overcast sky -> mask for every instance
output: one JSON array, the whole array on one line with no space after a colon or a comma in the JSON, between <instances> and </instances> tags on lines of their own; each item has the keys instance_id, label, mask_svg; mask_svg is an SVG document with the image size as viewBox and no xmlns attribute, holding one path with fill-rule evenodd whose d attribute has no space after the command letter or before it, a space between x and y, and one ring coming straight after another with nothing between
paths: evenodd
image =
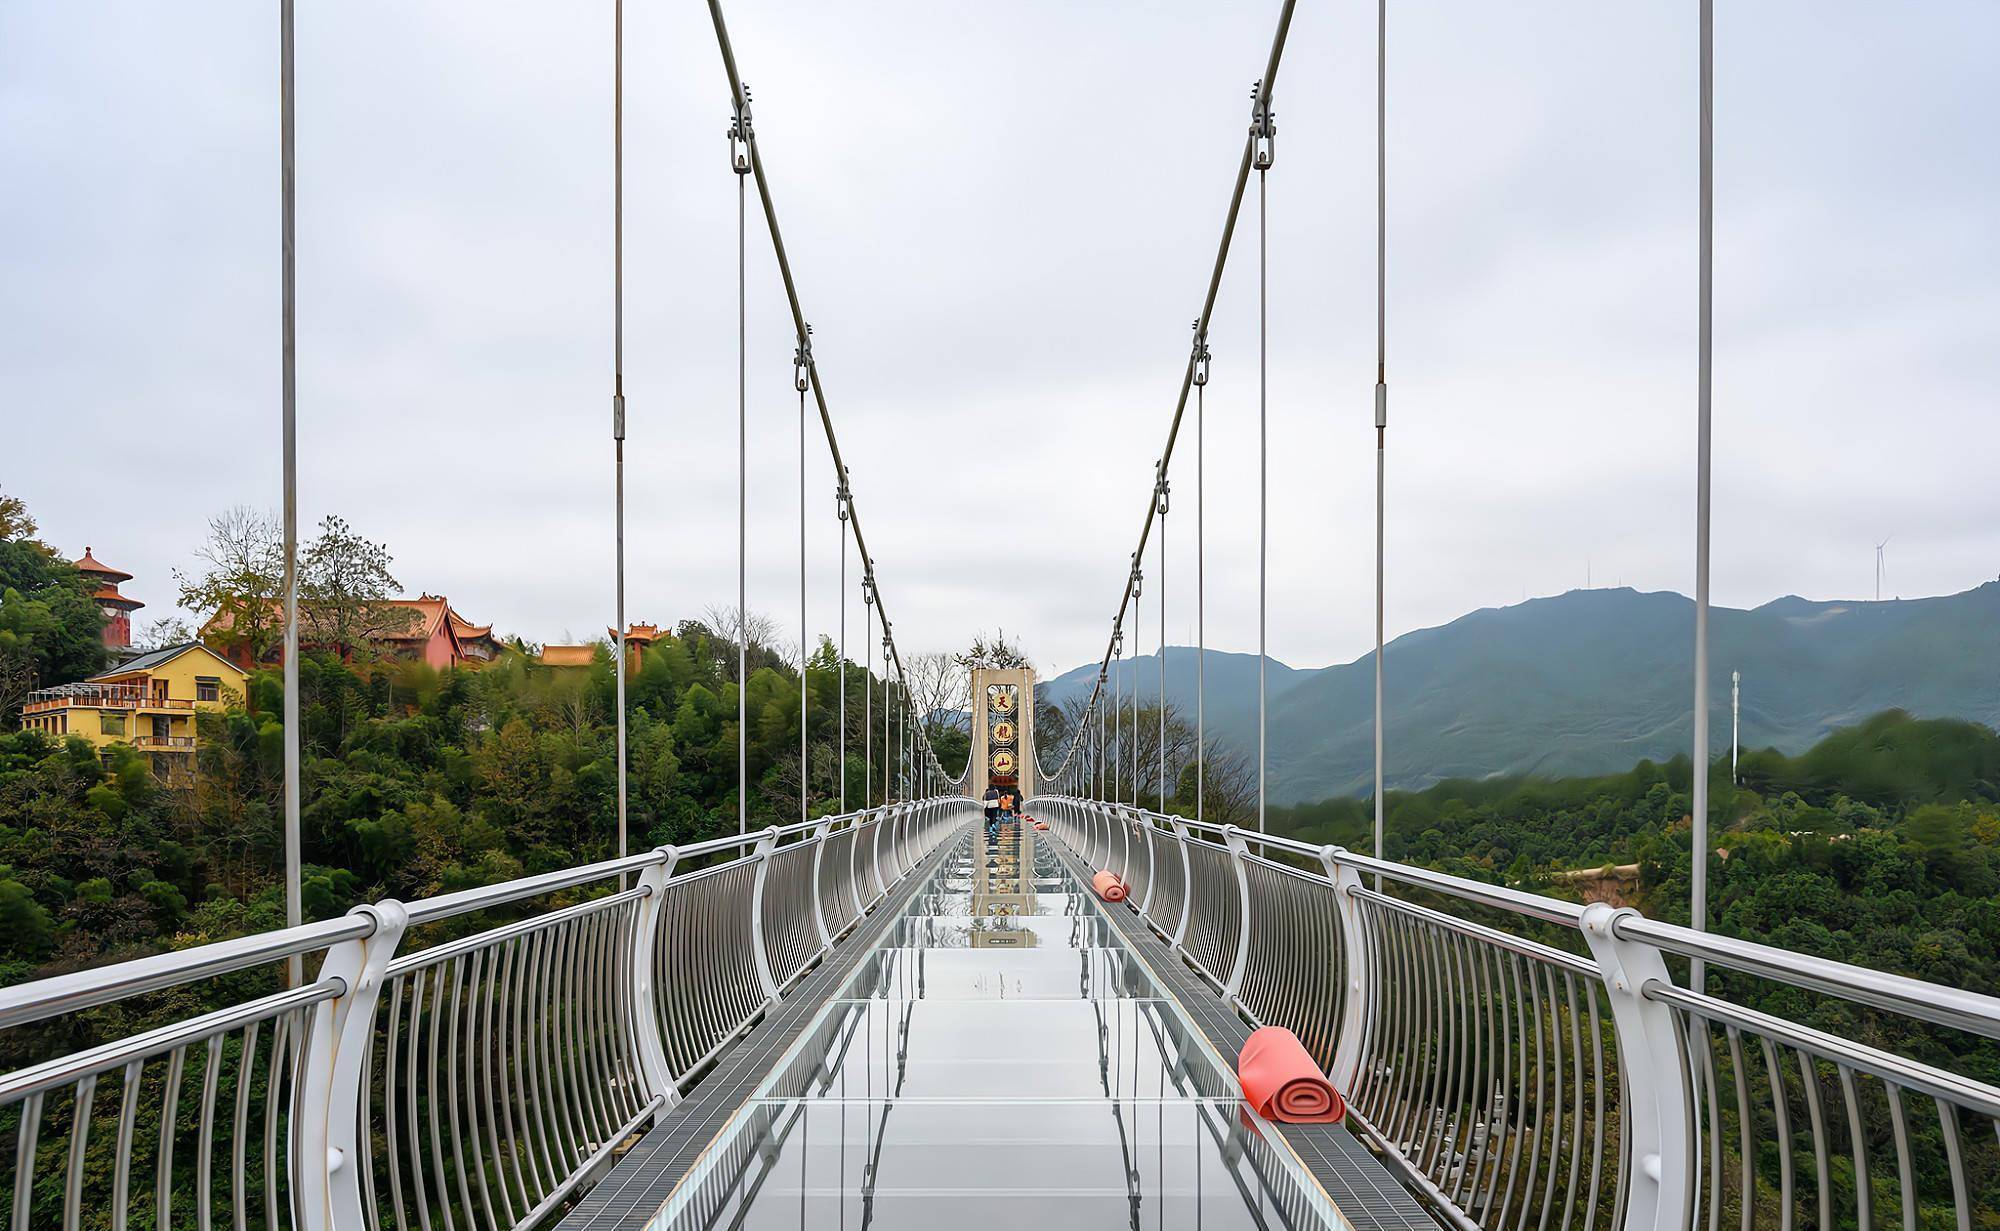
<instances>
[{"instance_id":1,"label":"overcast sky","mask_svg":"<svg viewBox=\"0 0 2000 1231\"><path fill-rule=\"evenodd\" d=\"M1114 0L734 2L731 28L832 409L899 638L907 649L943 649L1004 625L1048 671L1100 653L1166 428L1277 5ZM333 511L392 547L400 580L532 641L600 634L611 617L611 4L301 0L298 27L300 505L308 524ZM1388 622L1391 634L1591 581L1687 591L1692 586L1696 211L1696 3L1457 3L1390 5ZM1963 590L2000 572L2000 275L1999 6L1767 0L1718 6L1714 597L1723 604L1870 595L1876 542L1885 538L1890 594ZM138 574L128 588L161 617L212 513L280 500L277 4L6 0L0 16L0 490L25 496L49 540ZM1354 658L1372 639L1373 4L1300 3L1278 96L1278 159L1270 179L1271 653L1301 665ZM733 599L735 566L735 178L726 167L727 88L703 5L635 0L627 17L626 215L629 613L666 622ZM1218 307L1207 437L1209 644L1256 648L1256 260L1250 214ZM797 424L790 325L753 195L749 266L751 606L797 621ZM815 424L808 454L813 629L835 629L833 477ZM1169 528L1169 639L1193 641L1194 450L1184 437Z\"/></svg>"}]
</instances>

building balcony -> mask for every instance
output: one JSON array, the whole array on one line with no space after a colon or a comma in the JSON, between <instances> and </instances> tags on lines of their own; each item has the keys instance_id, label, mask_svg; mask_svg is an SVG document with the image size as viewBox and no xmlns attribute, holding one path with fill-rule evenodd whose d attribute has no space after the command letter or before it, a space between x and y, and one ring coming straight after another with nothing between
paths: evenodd
<instances>
[{"instance_id":1,"label":"building balcony","mask_svg":"<svg viewBox=\"0 0 2000 1231\"><path fill-rule=\"evenodd\" d=\"M142 686L130 684L108 684L74 683L30 692L24 704L22 713L30 714L76 708L105 709L190 711L195 707L194 701L148 695Z\"/></svg>"},{"instance_id":2,"label":"building balcony","mask_svg":"<svg viewBox=\"0 0 2000 1231\"><path fill-rule=\"evenodd\" d=\"M135 747L143 751L193 751L196 746L196 737L183 735L141 735L133 738L132 742Z\"/></svg>"}]
</instances>

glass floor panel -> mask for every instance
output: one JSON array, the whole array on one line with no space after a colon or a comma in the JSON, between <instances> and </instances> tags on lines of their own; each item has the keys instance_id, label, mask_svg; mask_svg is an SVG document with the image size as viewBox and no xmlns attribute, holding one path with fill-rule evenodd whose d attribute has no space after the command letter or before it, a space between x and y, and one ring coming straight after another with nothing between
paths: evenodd
<instances>
[{"instance_id":1,"label":"glass floor panel","mask_svg":"<svg viewBox=\"0 0 2000 1231\"><path fill-rule=\"evenodd\" d=\"M1149 994L1149 981L1121 948L1074 948L1066 947L997 949L884 948L870 958L859 988L878 999L986 1000L1013 999L1052 999L1085 1000Z\"/></svg>"},{"instance_id":2,"label":"glass floor panel","mask_svg":"<svg viewBox=\"0 0 2000 1231\"><path fill-rule=\"evenodd\" d=\"M968 891L946 891L948 892L918 894L913 905L913 913L932 915L965 917L969 915L973 894ZM1022 913L1034 916L1069 916L1079 914L1084 905L1067 893L1037 889L1034 894L1034 903Z\"/></svg>"},{"instance_id":3,"label":"glass floor panel","mask_svg":"<svg viewBox=\"0 0 2000 1231\"><path fill-rule=\"evenodd\" d=\"M760 1100L742 1113L758 1145L741 1150L677 1196L654 1225L657 1230L703 1227L777 1228L868 1227L882 1231L1027 1227L1037 1231L1131 1227L1212 1231L1341 1225L1318 1196L1303 1189L1279 1162L1275 1147L1245 1123L1235 1100L1097 1100L1007 1103L862 1100Z\"/></svg>"},{"instance_id":4,"label":"glass floor panel","mask_svg":"<svg viewBox=\"0 0 2000 1231\"><path fill-rule=\"evenodd\" d=\"M995 856L969 835L825 1004L695 1163L646 1231L704 1228L838 1228L1065 1231L1069 1228L1347 1228L1290 1149L1243 1109L1233 1074L1102 915L1095 899L1032 834L1006 839Z\"/></svg>"},{"instance_id":5,"label":"glass floor panel","mask_svg":"<svg viewBox=\"0 0 2000 1231\"><path fill-rule=\"evenodd\" d=\"M1193 1058L1184 1028L1160 1000L1022 1000L964 1001L928 1000L869 1000L840 1002L834 1012L845 1017L853 1041L825 1060L829 1083L847 1080L858 1095L870 1081L869 1094L902 1098L973 1099L1111 1097L1121 1092L1171 1096L1192 1092L1189 1073L1206 1058Z\"/></svg>"},{"instance_id":6,"label":"glass floor panel","mask_svg":"<svg viewBox=\"0 0 2000 1231\"><path fill-rule=\"evenodd\" d=\"M1091 916L1054 916L972 917L964 915L912 915L899 921L886 943L899 947L962 948L1023 948L1057 946L1077 948L1104 947L1114 939L1104 920Z\"/></svg>"}]
</instances>

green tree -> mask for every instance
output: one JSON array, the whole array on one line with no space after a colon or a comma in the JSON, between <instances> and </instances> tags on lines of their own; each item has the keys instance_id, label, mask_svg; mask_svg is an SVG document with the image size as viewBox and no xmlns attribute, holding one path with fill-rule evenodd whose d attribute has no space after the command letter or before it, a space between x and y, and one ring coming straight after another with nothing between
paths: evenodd
<instances>
[{"instance_id":1,"label":"green tree","mask_svg":"<svg viewBox=\"0 0 2000 1231\"><path fill-rule=\"evenodd\" d=\"M103 668L106 658L102 613L90 597L90 587L73 565L36 537L37 527L20 498L0 494L0 726L13 727L22 700L30 689L77 681Z\"/></svg>"},{"instance_id":2,"label":"green tree","mask_svg":"<svg viewBox=\"0 0 2000 1231\"><path fill-rule=\"evenodd\" d=\"M175 570L180 606L205 620L210 642L220 648L241 647L252 664L268 661L282 640L284 562L281 526L273 515L238 505L210 519L207 538L195 554L203 567L194 575Z\"/></svg>"},{"instance_id":3,"label":"green tree","mask_svg":"<svg viewBox=\"0 0 2000 1231\"><path fill-rule=\"evenodd\" d=\"M322 520L318 536L307 546L300 559L300 617L303 638L334 651L343 659L376 660L382 638L408 635L416 624L416 611L384 602L399 595L402 587L389 570L393 559L385 544L374 542L354 531L343 518L331 514Z\"/></svg>"}]
</instances>

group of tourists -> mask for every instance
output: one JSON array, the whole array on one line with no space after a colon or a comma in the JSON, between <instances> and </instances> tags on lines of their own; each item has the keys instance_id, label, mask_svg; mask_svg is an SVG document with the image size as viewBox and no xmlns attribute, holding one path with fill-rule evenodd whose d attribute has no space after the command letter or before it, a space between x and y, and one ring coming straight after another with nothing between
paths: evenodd
<instances>
[{"instance_id":1,"label":"group of tourists","mask_svg":"<svg viewBox=\"0 0 2000 1231\"><path fill-rule=\"evenodd\" d=\"M987 789L983 797L988 847L997 847L1002 823L1018 824L1020 800L1015 787L992 784Z\"/></svg>"}]
</instances>

